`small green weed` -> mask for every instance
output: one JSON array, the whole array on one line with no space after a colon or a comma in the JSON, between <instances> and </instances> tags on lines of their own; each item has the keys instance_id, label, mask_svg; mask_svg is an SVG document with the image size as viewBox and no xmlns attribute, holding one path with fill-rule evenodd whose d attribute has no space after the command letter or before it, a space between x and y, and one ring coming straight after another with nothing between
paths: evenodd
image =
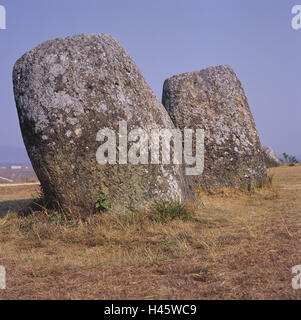
<instances>
[{"instance_id":1,"label":"small green weed","mask_svg":"<svg viewBox=\"0 0 301 320\"><path fill-rule=\"evenodd\" d=\"M108 209L108 206L105 202L106 199L105 196L106 195L100 194L95 205L95 207L100 213Z\"/></svg>"}]
</instances>

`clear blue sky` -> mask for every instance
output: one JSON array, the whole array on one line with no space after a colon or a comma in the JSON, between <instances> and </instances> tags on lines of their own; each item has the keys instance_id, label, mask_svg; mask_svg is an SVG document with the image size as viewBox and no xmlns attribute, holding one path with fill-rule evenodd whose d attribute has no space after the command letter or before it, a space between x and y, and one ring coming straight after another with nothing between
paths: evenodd
<instances>
[{"instance_id":1,"label":"clear blue sky","mask_svg":"<svg viewBox=\"0 0 301 320\"><path fill-rule=\"evenodd\" d=\"M301 0L252 0L184 0L106 0L0 0L0 5L5 5L7 12L7 30L0 30L0 145L22 146L23 142L21 137L13 95L11 75L14 63L20 56L40 43L50 39L81 33L107 33L117 38L130 54L144 75L156 95L161 99L163 80L175 74L202 69L213 65L230 64L238 75L245 89L260 136L262 144L272 145L278 154L285 152L295 155L301 156L301 30L297 31L291 28L291 10L294 4L301 4Z\"/></svg>"}]
</instances>

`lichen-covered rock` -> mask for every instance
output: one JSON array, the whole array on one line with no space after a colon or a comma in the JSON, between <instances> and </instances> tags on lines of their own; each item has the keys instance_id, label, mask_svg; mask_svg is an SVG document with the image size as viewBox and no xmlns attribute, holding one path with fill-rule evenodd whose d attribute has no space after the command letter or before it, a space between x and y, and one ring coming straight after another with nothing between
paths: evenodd
<instances>
[{"instance_id":1,"label":"lichen-covered rock","mask_svg":"<svg viewBox=\"0 0 301 320\"><path fill-rule=\"evenodd\" d=\"M114 212L119 213L142 209L149 202L156 198L178 198L182 200L193 198L192 190L180 166L162 165L99 164L96 159L96 153L101 143L96 141L97 133L101 128L109 128L118 133L120 120L127 121L128 131L139 126L147 131L153 128L175 128L167 112L152 92L135 64L121 45L111 36L103 34L91 34L89 35L79 35L45 42L26 54L16 62L13 73L14 91L20 124L27 151L45 194L52 203L57 203L65 210L87 214L93 211L99 195L105 195L106 203Z\"/></svg>"},{"instance_id":2,"label":"lichen-covered rock","mask_svg":"<svg viewBox=\"0 0 301 320\"><path fill-rule=\"evenodd\" d=\"M266 171L260 142L253 118L242 86L234 71L228 66L218 66L195 72L187 73L174 76L165 81L163 91L163 104L167 110L176 126L183 130L184 128L201 129L205 130L204 171L202 175L194 177L196 186L211 189L225 187L241 188L259 185L266 182Z\"/></svg>"},{"instance_id":3,"label":"lichen-covered rock","mask_svg":"<svg viewBox=\"0 0 301 320\"><path fill-rule=\"evenodd\" d=\"M276 167L280 166L282 163L280 159L279 158L276 153L271 146L266 146L262 147L263 152L266 166L267 168Z\"/></svg>"}]
</instances>

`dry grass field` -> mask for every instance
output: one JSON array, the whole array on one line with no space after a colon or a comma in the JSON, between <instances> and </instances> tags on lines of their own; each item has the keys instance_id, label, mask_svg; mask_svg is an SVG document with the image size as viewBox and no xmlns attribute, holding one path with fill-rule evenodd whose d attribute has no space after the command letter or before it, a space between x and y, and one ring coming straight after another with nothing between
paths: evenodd
<instances>
[{"instance_id":1,"label":"dry grass field","mask_svg":"<svg viewBox=\"0 0 301 320\"><path fill-rule=\"evenodd\" d=\"M269 175L273 177L272 186L247 192L225 190L217 194L200 193L198 205L189 208L192 217L186 221L176 219L165 223L152 221L149 213L136 214L130 217L111 217L105 214L93 217L84 222L75 220L62 223L57 215L38 212L26 217L21 217L16 213L38 195L38 186L0 187L0 263L7 271L7 290L0 290L0 299L264 299L301 299L301 292L291 288L292 266L301 264L301 167L284 167L269 169Z\"/></svg>"}]
</instances>

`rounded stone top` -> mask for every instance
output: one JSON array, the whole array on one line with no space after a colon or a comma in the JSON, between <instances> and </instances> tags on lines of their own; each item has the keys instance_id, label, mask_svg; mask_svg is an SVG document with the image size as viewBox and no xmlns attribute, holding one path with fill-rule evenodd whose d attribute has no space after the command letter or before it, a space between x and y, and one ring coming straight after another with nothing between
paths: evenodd
<instances>
[{"instance_id":1,"label":"rounded stone top","mask_svg":"<svg viewBox=\"0 0 301 320\"><path fill-rule=\"evenodd\" d=\"M230 65L217 65L219 66L214 66L208 67L204 69L197 70L189 72L182 73L174 75L167 79L165 80L167 81L171 81L175 80L179 81L181 80L185 80L190 77L199 75L200 74L205 74L212 75L215 79L217 74L219 75L219 79L224 76L228 73L234 75L236 74Z\"/></svg>"}]
</instances>

